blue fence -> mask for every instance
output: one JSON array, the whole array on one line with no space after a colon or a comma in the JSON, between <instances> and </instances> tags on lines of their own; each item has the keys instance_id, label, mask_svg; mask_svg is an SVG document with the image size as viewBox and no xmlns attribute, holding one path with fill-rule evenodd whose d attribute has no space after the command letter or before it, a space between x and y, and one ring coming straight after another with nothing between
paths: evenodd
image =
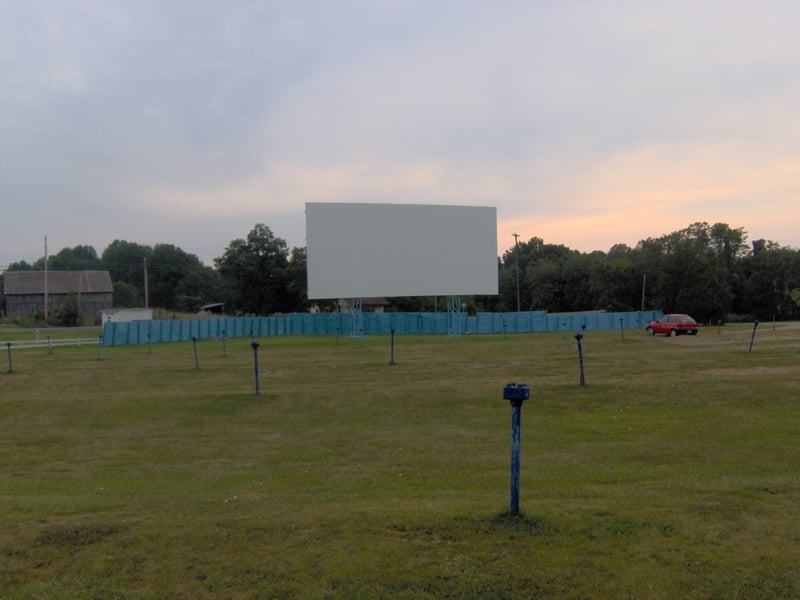
<instances>
[{"instance_id":1,"label":"blue fence","mask_svg":"<svg viewBox=\"0 0 800 600\"><path fill-rule=\"evenodd\" d=\"M536 333L540 332L623 329L642 329L647 322L661 316L661 311L640 311L634 312L551 314L545 311L510 313L480 313L476 315L440 313L362 313L360 323L364 335L389 335L393 330L396 334L425 335L446 335L454 331L466 334ZM292 335L349 335L353 333L352 316L347 313L299 313L277 317L208 318L189 320L140 321L124 323L107 323L103 330L103 346L189 341L193 339L260 337Z\"/></svg>"}]
</instances>

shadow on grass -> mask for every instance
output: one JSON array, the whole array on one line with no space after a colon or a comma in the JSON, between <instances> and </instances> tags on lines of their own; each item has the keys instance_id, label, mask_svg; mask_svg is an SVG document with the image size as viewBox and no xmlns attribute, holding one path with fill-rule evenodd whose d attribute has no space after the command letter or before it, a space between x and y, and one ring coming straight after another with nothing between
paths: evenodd
<instances>
[{"instance_id":1,"label":"shadow on grass","mask_svg":"<svg viewBox=\"0 0 800 600\"><path fill-rule=\"evenodd\" d=\"M473 526L477 532L492 533L501 533L506 532L518 534L537 535L552 535L558 533L559 529L556 525L548 521L544 517L533 515L529 516L522 512L518 513L513 513L509 511L506 511L489 517L485 519L471 519Z\"/></svg>"},{"instance_id":2,"label":"shadow on grass","mask_svg":"<svg viewBox=\"0 0 800 600\"><path fill-rule=\"evenodd\" d=\"M558 534L560 530L557 525L540 516L530 516L523 513L512 513L508 511L485 517L459 517L436 523L406 525L400 524L391 525L390 529L401 533L431 535L453 540L466 540L471 539L475 536L487 537L496 536L550 536Z\"/></svg>"}]
</instances>

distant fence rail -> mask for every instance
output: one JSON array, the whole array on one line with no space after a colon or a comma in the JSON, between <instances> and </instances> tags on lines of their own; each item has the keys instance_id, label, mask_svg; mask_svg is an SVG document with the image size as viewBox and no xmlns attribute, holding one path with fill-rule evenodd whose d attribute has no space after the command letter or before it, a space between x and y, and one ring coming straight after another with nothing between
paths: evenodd
<instances>
[{"instance_id":1,"label":"distant fence rail","mask_svg":"<svg viewBox=\"0 0 800 600\"><path fill-rule=\"evenodd\" d=\"M104 346L114 346L208 339L299 335L387 335L391 333L415 335L446 335L454 331L468 335L529 333L644 328L647 322L661 315L661 311L637 311L633 312L549 314L546 310L508 313L478 313L475 317L462 313L360 313L356 331L353 315L346 313L297 313L285 316L265 317L232 317L183 320L163 320L105 323L101 340Z\"/></svg>"},{"instance_id":2,"label":"distant fence rail","mask_svg":"<svg viewBox=\"0 0 800 600\"><path fill-rule=\"evenodd\" d=\"M31 340L18 340L2 342L2 346L9 347L13 349L43 348L50 348L60 346L74 346L79 347L83 345L97 345L102 339L94 336L93 338L58 338Z\"/></svg>"}]
</instances>

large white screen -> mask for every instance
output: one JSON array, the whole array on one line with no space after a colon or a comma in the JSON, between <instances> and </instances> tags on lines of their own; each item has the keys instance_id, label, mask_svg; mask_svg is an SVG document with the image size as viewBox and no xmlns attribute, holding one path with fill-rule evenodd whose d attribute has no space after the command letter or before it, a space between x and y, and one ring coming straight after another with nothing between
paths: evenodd
<instances>
[{"instance_id":1,"label":"large white screen","mask_svg":"<svg viewBox=\"0 0 800 600\"><path fill-rule=\"evenodd\" d=\"M306 203L308 294L309 299L445 295L494 295L498 293L498 273L496 207L346 203Z\"/></svg>"}]
</instances>

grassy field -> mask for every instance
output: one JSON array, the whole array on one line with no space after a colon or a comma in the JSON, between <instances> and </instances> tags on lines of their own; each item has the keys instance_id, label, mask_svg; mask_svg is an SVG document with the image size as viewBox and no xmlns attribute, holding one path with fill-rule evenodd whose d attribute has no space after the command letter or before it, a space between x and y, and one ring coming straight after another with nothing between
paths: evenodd
<instances>
[{"instance_id":1,"label":"grassy field","mask_svg":"<svg viewBox=\"0 0 800 600\"><path fill-rule=\"evenodd\" d=\"M5 341L15 339L13 331L0 334L0 449L0 597L5 598L643 598L800 598L800 329L794 324L761 325L752 352L748 352L752 325L702 329L697 337L649 338L642 332L587 332L583 344L586 384L581 387L576 343L571 334L395 338L395 364L390 365L389 338L370 337L363 341L316 337L263 338L259 349L260 395L255 395L253 353L248 340L210 341L198 343L197 369L192 344L105 348L26 349L13 353L13 373L6 373ZM533 396L522 408L521 515L509 515L510 407L501 392L507 382L529 383Z\"/></svg>"}]
</instances>

